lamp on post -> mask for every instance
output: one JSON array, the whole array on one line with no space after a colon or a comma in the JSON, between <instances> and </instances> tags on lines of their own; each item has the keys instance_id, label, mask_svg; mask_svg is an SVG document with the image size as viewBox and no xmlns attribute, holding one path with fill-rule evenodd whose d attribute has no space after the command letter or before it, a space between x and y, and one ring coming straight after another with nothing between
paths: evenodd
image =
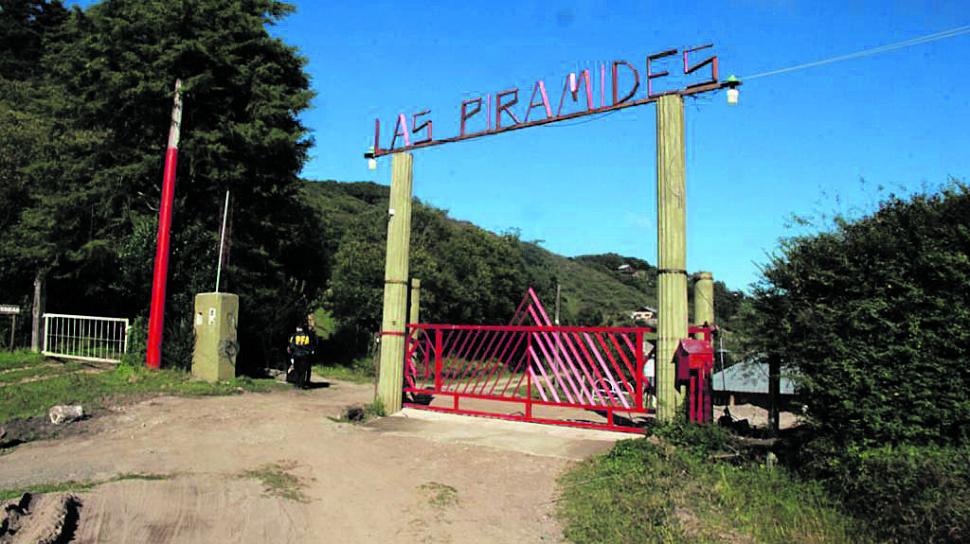
<instances>
[{"instance_id":1,"label":"lamp on post","mask_svg":"<svg viewBox=\"0 0 970 544\"><path fill-rule=\"evenodd\" d=\"M739 98L739 91L738 87L741 85L741 81L736 76L732 75L727 78L726 83L728 88L727 93L727 101L728 105L737 105Z\"/></svg>"},{"instance_id":2,"label":"lamp on post","mask_svg":"<svg viewBox=\"0 0 970 544\"><path fill-rule=\"evenodd\" d=\"M377 162L375 154L375 150L374 146L370 146L369 151L363 155L368 159L368 170L372 170L372 171L377 169Z\"/></svg>"}]
</instances>

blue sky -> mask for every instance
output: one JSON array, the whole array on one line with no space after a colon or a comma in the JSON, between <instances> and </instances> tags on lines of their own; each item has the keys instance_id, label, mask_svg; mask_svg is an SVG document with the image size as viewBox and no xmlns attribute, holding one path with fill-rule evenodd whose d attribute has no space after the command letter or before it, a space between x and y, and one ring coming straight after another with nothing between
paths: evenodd
<instances>
[{"instance_id":1,"label":"blue sky","mask_svg":"<svg viewBox=\"0 0 970 544\"><path fill-rule=\"evenodd\" d=\"M307 56L317 99L303 118L317 141L303 175L309 178L390 183L390 158L383 159L376 173L368 170L362 154L371 143L374 117L389 125L397 114L431 108L438 137L456 134L460 100L516 86L527 96L536 78L545 79L555 104L564 73L597 62L623 59L635 63L642 73L646 54L714 41L723 74L743 76L839 55L970 24L966 1L906 2L805 2L761 0L694 2L340 2L301 0L297 12L272 30ZM742 87L740 107L728 107L722 94L687 101L688 269L710 271L733 287L742 289L758 277L758 268L781 236L793 233L785 228L789 215L872 208L878 185L900 194L944 183L949 176L966 180L970 171L970 34L889 53L755 80ZM613 251L656 262L655 109L647 104L580 125L539 127L415 152L414 193L420 199L491 230L521 229L521 235L565 256Z\"/></svg>"}]
</instances>

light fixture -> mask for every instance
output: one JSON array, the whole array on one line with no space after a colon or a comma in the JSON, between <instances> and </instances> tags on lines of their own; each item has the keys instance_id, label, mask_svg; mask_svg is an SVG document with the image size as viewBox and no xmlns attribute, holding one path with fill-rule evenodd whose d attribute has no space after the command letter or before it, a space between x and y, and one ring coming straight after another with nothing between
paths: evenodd
<instances>
[{"instance_id":1,"label":"light fixture","mask_svg":"<svg viewBox=\"0 0 970 544\"><path fill-rule=\"evenodd\" d=\"M377 161L374 152L374 146L370 146L368 152L363 155L368 159L368 170L372 171L377 169Z\"/></svg>"},{"instance_id":2,"label":"light fixture","mask_svg":"<svg viewBox=\"0 0 970 544\"><path fill-rule=\"evenodd\" d=\"M728 88L727 93L727 101L728 105L737 105L739 98L739 91L738 87L741 85L741 81L736 76L732 75L727 78L725 83Z\"/></svg>"}]
</instances>

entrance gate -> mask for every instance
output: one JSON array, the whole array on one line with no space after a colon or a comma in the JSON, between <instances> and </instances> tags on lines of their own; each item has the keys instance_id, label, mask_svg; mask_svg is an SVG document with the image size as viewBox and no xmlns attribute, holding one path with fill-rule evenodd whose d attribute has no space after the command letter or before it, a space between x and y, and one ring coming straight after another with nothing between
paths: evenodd
<instances>
[{"instance_id":1,"label":"entrance gate","mask_svg":"<svg viewBox=\"0 0 970 544\"><path fill-rule=\"evenodd\" d=\"M686 252L686 201L684 97L728 88L729 103L736 102L738 79L719 80L717 55L700 60L714 44L683 49L670 49L647 56L642 89L639 70L627 61L615 61L597 70L570 72L564 78L558 108L553 112L544 80L536 81L529 101L520 104L518 87L461 101L457 136L436 139L430 109L409 116L399 112L387 148L382 145L380 120L374 120L374 145L365 156L373 169L379 156L392 155L380 355L382 364L376 396L390 413L399 410L404 400L402 386L411 378L410 390L433 409L442 409L441 396L452 398L451 410L461 410L461 397L494 393L490 383L477 382L501 371L526 378L526 393L514 387L510 398L522 405L523 411L509 417L537 419L536 409L548 407L575 407L605 412L607 421L591 425L615 427L617 412L627 409L646 413L645 393L652 384L643 377L644 337L652 330L596 330L552 328L493 330L471 327L461 333L462 328L408 327L407 306L413 173L413 150L517 130L656 102L657 237L658 243L657 274L658 307L656 383L657 419L672 422L684 404L685 379L700 391L713 355L693 348L680 356L676 353L692 331L688 326ZM502 332L526 346L515 362L496 358L468 359L467 345L478 345L485 336L493 343ZM713 296L703 297L704 312L694 312L698 323L713 324ZM658 79L673 75L659 66L674 61L681 76L666 80L669 85L658 88ZM594 378L594 371L608 369L609 355L616 364L610 378ZM475 401L509 402L508 392L495 398L482 398ZM674 366L677 356L684 357L688 366ZM594 105L594 87L599 89L599 106ZM425 363L423 375L417 369L423 355ZM611 101L607 102L607 79L611 88ZM690 372L701 376L691 383ZM426 381L419 388L418 377Z\"/></svg>"},{"instance_id":2,"label":"entrance gate","mask_svg":"<svg viewBox=\"0 0 970 544\"><path fill-rule=\"evenodd\" d=\"M553 326L534 291L530 289L508 326L428 324L413 323L408 325L406 337L403 404L413 408L524 421L639 433L648 415L655 413L651 400L655 394L652 372L656 329L648 327L575 327ZM709 328L691 327L690 332L709 336Z\"/></svg>"}]
</instances>

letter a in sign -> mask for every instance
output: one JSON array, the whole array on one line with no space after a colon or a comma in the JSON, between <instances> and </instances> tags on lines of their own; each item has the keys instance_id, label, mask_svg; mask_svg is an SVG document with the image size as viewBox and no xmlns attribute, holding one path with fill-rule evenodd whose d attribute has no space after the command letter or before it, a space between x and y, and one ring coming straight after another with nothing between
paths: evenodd
<instances>
[{"instance_id":1,"label":"letter a in sign","mask_svg":"<svg viewBox=\"0 0 970 544\"><path fill-rule=\"evenodd\" d=\"M552 113L543 80L538 80L535 85L533 93L527 110L523 122L528 122L529 116L532 109L540 106L544 107L546 116L547 119L552 117ZM540 94L541 102L535 102L537 92Z\"/></svg>"},{"instance_id":2,"label":"letter a in sign","mask_svg":"<svg viewBox=\"0 0 970 544\"><path fill-rule=\"evenodd\" d=\"M403 136L405 147L410 146L409 130L408 129L407 120L404 114L399 114L392 139L390 149L395 149L396 140L398 136Z\"/></svg>"}]
</instances>

